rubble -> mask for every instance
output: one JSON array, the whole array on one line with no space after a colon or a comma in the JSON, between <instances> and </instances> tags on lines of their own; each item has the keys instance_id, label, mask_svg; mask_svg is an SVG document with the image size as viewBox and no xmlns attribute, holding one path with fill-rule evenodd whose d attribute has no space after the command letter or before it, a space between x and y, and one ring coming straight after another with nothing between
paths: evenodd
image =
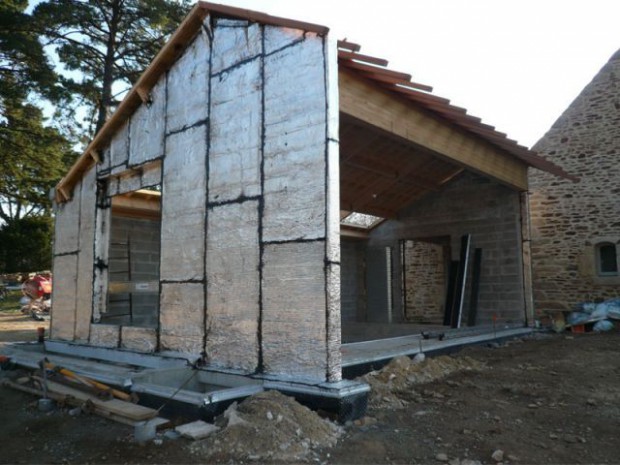
<instances>
[{"instance_id":1,"label":"rubble","mask_svg":"<svg viewBox=\"0 0 620 465\"><path fill-rule=\"evenodd\" d=\"M286 462L303 460L310 457L315 449L333 447L343 432L342 428L322 418L315 412L301 405L292 398L275 391L266 391L248 398L239 404L235 403L228 408L215 422L222 430L191 446L192 453L206 462L215 461L221 457L227 457L234 462L251 461Z\"/></svg>"},{"instance_id":2,"label":"rubble","mask_svg":"<svg viewBox=\"0 0 620 465\"><path fill-rule=\"evenodd\" d=\"M368 373L361 378L371 386L369 404L370 408L386 408L397 409L402 408L410 402L419 400L423 394L415 391L414 386L431 382L445 378L454 373L462 371L478 371L484 369L484 364L469 357L459 357L441 356L428 358L418 363L406 356L401 356L393 359L381 370Z\"/></svg>"}]
</instances>

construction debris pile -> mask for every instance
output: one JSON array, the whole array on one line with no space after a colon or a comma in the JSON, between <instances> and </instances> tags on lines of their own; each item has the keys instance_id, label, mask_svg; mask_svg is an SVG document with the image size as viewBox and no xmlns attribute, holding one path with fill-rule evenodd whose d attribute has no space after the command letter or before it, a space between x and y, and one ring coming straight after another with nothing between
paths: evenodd
<instances>
[{"instance_id":1,"label":"construction debris pile","mask_svg":"<svg viewBox=\"0 0 620 465\"><path fill-rule=\"evenodd\" d=\"M484 364L469 357L460 357L440 356L431 358L417 357L411 359L405 355L393 359L381 370L371 372L365 375L361 379L369 384L371 388L369 403L370 408L378 408L397 409L405 407L409 402L420 400L421 395L413 388L417 385L423 384L442 379L454 373L464 371L480 371L484 369Z\"/></svg>"},{"instance_id":2,"label":"construction debris pile","mask_svg":"<svg viewBox=\"0 0 620 465\"><path fill-rule=\"evenodd\" d=\"M566 319L566 327L573 327L591 325L591 329L595 332L603 332L612 330L616 327L613 320L620 320L620 299L617 298L598 303L587 302L580 305L577 311L571 312Z\"/></svg>"},{"instance_id":3,"label":"construction debris pile","mask_svg":"<svg viewBox=\"0 0 620 465\"><path fill-rule=\"evenodd\" d=\"M197 442L191 446L192 453L199 456L206 462L227 458L235 462L251 461L288 462L314 458L314 449L334 447L343 431L339 426L321 417L315 412L301 405L292 398L275 391L266 391L248 398L239 404L234 403L215 422L222 429L201 441Z\"/></svg>"}]
</instances>

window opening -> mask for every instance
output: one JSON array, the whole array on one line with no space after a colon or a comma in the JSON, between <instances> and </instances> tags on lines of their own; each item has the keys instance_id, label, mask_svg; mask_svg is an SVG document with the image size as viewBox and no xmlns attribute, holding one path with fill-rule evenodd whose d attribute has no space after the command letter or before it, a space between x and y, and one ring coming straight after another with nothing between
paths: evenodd
<instances>
[{"instance_id":1,"label":"window opening","mask_svg":"<svg viewBox=\"0 0 620 465\"><path fill-rule=\"evenodd\" d=\"M160 250L161 208L161 193L158 185L152 187L117 195L111 197L112 204L110 230L108 245L108 284L107 305L101 315L101 322L126 326L157 327L159 308L159 272Z\"/></svg>"},{"instance_id":2,"label":"window opening","mask_svg":"<svg viewBox=\"0 0 620 465\"><path fill-rule=\"evenodd\" d=\"M598 244L596 248L597 268L599 276L614 276L618 275L618 271L617 252L615 244L609 243Z\"/></svg>"},{"instance_id":3,"label":"window opening","mask_svg":"<svg viewBox=\"0 0 620 465\"><path fill-rule=\"evenodd\" d=\"M375 227L386 219L381 217L356 212L352 212L341 220L341 224L347 226L363 229L369 230Z\"/></svg>"}]
</instances>

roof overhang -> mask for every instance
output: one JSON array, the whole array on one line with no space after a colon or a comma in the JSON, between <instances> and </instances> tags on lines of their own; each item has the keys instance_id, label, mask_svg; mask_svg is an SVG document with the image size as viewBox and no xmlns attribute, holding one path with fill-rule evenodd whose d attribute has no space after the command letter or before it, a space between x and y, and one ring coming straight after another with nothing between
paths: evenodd
<instances>
[{"instance_id":1,"label":"roof overhang","mask_svg":"<svg viewBox=\"0 0 620 465\"><path fill-rule=\"evenodd\" d=\"M223 18L229 18L240 19L264 24L303 30L321 35L326 35L330 29L325 26L273 16L255 11L207 2L200 1L196 4L125 97L117 109L104 125L56 187L56 202L62 202L71 199L73 189L85 173L100 160L99 151L107 145L113 136L123 125L141 104L149 101L149 94L162 74L166 72L177 60L198 33L206 17L211 15Z\"/></svg>"},{"instance_id":2,"label":"roof overhang","mask_svg":"<svg viewBox=\"0 0 620 465\"><path fill-rule=\"evenodd\" d=\"M410 75L387 69L387 60L360 54L358 45L342 41L338 45L341 134L348 132L378 136L386 146L385 151L378 151L365 161L350 158L345 153L342 178L361 185L364 173L391 180L392 191L397 190L388 208L384 207L390 196L383 196L383 207L366 204L362 210L350 199L356 199L358 192L343 185L342 210L358 211L388 218L393 217L404 204L441 185L464 169L469 169L495 179L518 190L527 190L527 168L531 166L565 178L576 180L557 166L517 143L444 99L431 94L432 87L412 82ZM126 96L117 109L56 187L56 200L60 203L71 198L73 189L85 173L100 161L100 152L141 104L148 101L150 92L162 74L170 68L197 35L207 16L241 19L263 24L300 29L322 35L330 30L324 26L277 17L254 11L205 2L198 2ZM381 153L399 157L398 163L406 168L394 171L391 167L381 165ZM346 136L341 138L341 149L348 150ZM364 125L370 127L372 131L364 131Z\"/></svg>"}]
</instances>

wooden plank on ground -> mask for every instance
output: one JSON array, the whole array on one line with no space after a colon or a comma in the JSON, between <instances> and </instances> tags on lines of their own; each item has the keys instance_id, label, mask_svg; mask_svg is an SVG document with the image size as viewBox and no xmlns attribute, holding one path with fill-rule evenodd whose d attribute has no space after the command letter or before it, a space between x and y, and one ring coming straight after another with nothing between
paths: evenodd
<instances>
[{"instance_id":1,"label":"wooden plank on ground","mask_svg":"<svg viewBox=\"0 0 620 465\"><path fill-rule=\"evenodd\" d=\"M110 411L95 407L93 407L91 412L108 419L130 426L135 426L143 420L133 420L124 416L120 416L112 413ZM86 402L85 402L70 395L57 393L50 391L48 393L48 397L58 402L77 407L84 407ZM45 393L41 390L23 385L9 380L3 380L2 385L30 394L43 397ZM151 422L155 422L157 429L165 427L170 424L170 420L162 417L156 417L149 420Z\"/></svg>"},{"instance_id":2,"label":"wooden plank on ground","mask_svg":"<svg viewBox=\"0 0 620 465\"><path fill-rule=\"evenodd\" d=\"M117 399L103 400L82 391L48 380L47 383L48 390L55 393L73 397L83 402L89 401L96 409L110 412L111 414L131 419L137 421L150 419L155 417L159 414L157 410Z\"/></svg>"}]
</instances>

